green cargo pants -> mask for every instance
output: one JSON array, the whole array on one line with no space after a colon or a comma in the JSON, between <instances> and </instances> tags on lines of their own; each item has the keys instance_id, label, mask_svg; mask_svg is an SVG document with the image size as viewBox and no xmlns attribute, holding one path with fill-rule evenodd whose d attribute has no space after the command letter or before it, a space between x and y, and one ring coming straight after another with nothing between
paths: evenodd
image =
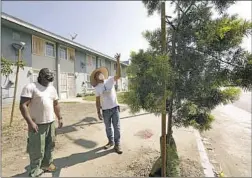
<instances>
[{"instance_id":1,"label":"green cargo pants","mask_svg":"<svg viewBox=\"0 0 252 178\"><path fill-rule=\"evenodd\" d=\"M36 177L42 174L43 172L44 171L40 168L43 167L48 167L53 161L53 155L52 155L55 145L55 124L53 121L52 123L44 124L39 124L38 127L38 134L33 131L29 131L28 134L28 141L27 150L29 154L30 158L30 174L28 174L32 177Z\"/></svg>"}]
</instances>

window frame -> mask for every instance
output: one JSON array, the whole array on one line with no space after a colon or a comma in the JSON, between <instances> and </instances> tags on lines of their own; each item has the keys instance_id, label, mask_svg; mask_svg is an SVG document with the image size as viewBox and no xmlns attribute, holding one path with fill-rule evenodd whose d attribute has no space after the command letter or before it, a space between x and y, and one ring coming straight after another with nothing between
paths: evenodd
<instances>
[{"instance_id":1,"label":"window frame","mask_svg":"<svg viewBox=\"0 0 252 178\"><path fill-rule=\"evenodd\" d=\"M45 40L42 38L38 36L34 35L32 35L32 54L34 55L41 56L45 56ZM35 49L34 47L34 43L37 42L38 42L42 44L42 46L39 46L42 47L43 49L39 49L39 51L41 50L41 53L37 53L38 48L37 50L37 48ZM35 45L37 47L38 47L38 46Z\"/></svg>"},{"instance_id":2,"label":"window frame","mask_svg":"<svg viewBox=\"0 0 252 178\"><path fill-rule=\"evenodd\" d=\"M44 53L46 57L55 58L56 58L56 44L50 41L45 40L44 43L45 48L45 52ZM53 46L53 52L54 56L47 55L47 44L49 44Z\"/></svg>"},{"instance_id":3,"label":"window frame","mask_svg":"<svg viewBox=\"0 0 252 178\"><path fill-rule=\"evenodd\" d=\"M65 60L69 60L68 57L68 52L67 47L61 46L59 48L59 59ZM61 58L60 52L62 51L60 50L65 50L66 54L65 55L66 58Z\"/></svg>"}]
</instances>

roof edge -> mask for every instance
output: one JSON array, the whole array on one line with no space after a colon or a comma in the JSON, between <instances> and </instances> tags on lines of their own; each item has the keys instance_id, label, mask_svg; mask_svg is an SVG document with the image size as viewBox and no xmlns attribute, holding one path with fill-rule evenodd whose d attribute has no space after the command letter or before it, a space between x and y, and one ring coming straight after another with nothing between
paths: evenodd
<instances>
[{"instance_id":1,"label":"roof edge","mask_svg":"<svg viewBox=\"0 0 252 178\"><path fill-rule=\"evenodd\" d=\"M11 22L27 28L43 34L50 37L58 40L69 44L73 46L77 47L90 52L98 55L102 57L106 58L115 62L117 60L107 55L95 50L85 46L79 43L74 42L66 38L51 32L36 26L32 24L20 19L3 12L1 14L1 18ZM126 66L128 66L127 64L120 62L122 64Z\"/></svg>"}]
</instances>

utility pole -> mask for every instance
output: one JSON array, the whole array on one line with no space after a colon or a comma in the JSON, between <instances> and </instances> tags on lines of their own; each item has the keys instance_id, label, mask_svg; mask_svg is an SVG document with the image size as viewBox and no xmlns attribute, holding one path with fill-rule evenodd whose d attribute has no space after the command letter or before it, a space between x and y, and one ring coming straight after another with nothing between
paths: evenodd
<instances>
[{"instance_id":1,"label":"utility pole","mask_svg":"<svg viewBox=\"0 0 252 178\"><path fill-rule=\"evenodd\" d=\"M161 119L162 136L161 137L161 156L162 164L161 173L162 177L166 177L166 167L167 163L166 150L166 80L165 78L164 84L164 88L163 105L163 109ZM164 55L166 55L166 22L165 5L165 1L162 1L161 4L161 35L162 53Z\"/></svg>"}]
</instances>

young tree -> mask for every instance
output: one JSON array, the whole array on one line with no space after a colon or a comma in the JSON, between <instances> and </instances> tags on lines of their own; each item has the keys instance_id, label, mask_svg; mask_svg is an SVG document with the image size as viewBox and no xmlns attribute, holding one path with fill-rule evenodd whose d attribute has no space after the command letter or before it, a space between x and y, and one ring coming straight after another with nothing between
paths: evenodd
<instances>
[{"instance_id":1,"label":"young tree","mask_svg":"<svg viewBox=\"0 0 252 178\"><path fill-rule=\"evenodd\" d=\"M18 65L23 69L25 65L26 64L22 61L18 63L19 62L13 62L9 60L2 56L1 59L1 75L6 76L4 77L8 77L8 76L13 73L13 66L17 66Z\"/></svg>"},{"instance_id":2,"label":"young tree","mask_svg":"<svg viewBox=\"0 0 252 178\"><path fill-rule=\"evenodd\" d=\"M175 141L172 136L172 125L180 127L182 126L186 127L191 126L201 131L207 130L211 128L211 124L214 119L210 112L217 106L222 103L232 102L239 98L240 89L234 88L222 88L232 83L247 88L251 87L251 75L245 75L249 72L252 73L251 60L251 55L246 51L240 47L243 37L251 32L252 27L251 23L238 17L237 15L228 15L225 11L235 1L197 1L193 0L185 1L174 1L170 2L176 5L175 10L176 16L172 18L167 16L167 44L168 55L162 55L161 31L158 29L153 32L148 31L144 34L151 47L146 51L141 50L132 56L132 62L128 71L131 77L130 91L126 94L127 102L134 113L142 109L158 114L162 113L163 87L166 88L167 109L168 117L167 146L168 153L167 168L168 169L167 176L173 176L177 173L174 170L174 160L177 160L177 155L172 155L176 149ZM157 10L160 11L160 1L144 1L150 15ZM213 11L219 12L219 16L213 19Z\"/></svg>"}]
</instances>

